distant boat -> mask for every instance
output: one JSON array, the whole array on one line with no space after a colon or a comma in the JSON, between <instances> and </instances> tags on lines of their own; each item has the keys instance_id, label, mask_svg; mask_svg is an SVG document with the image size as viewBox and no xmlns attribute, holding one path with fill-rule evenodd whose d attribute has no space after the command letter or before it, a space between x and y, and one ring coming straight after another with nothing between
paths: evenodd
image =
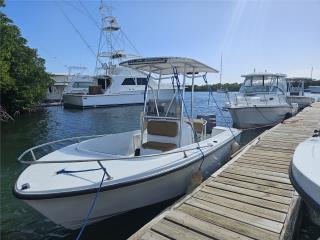
<instances>
[{"instance_id":1,"label":"distant boat","mask_svg":"<svg viewBox=\"0 0 320 240\"><path fill-rule=\"evenodd\" d=\"M61 101L63 92L68 85L68 74L62 73L52 73L51 72L50 77L53 81L53 83L48 87L46 96L45 101L46 102L52 102Z\"/></svg>"},{"instance_id":2,"label":"distant boat","mask_svg":"<svg viewBox=\"0 0 320 240\"><path fill-rule=\"evenodd\" d=\"M50 76L53 81L53 84L48 87L47 94L45 101L48 102L54 102L61 101L62 99L63 94L69 93L84 94L88 92L88 87L93 84L93 79L91 76L82 74L81 72L72 72L73 70L78 69L86 69L83 67L73 66L69 66L68 69L69 69L68 73L51 73Z\"/></svg>"},{"instance_id":3,"label":"distant boat","mask_svg":"<svg viewBox=\"0 0 320 240\"><path fill-rule=\"evenodd\" d=\"M311 105L314 101L315 103L315 98L314 98L310 96L305 96L304 91L305 93L304 85L306 81L311 81L311 78L300 77L297 77L293 78L286 78L288 89L287 101L290 103L297 103L299 107L299 109L302 109L306 107Z\"/></svg>"},{"instance_id":4,"label":"distant boat","mask_svg":"<svg viewBox=\"0 0 320 240\"><path fill-rule=\"evenodd\" d=\"M226 89L223 89L222 87L216 90L218 91L216 92L220 93L224 93L228 92L228 91L227 87Z\"/></svg>"},{"instance_id":5,"label":"distant boat","mask_svg":"<svg viewBox=\"0 0 320 240\"><path fill-rule=\"evenodd\" d=\"M283 120L287 117L296 113L298 109L298 104L294 103L288 103L286 98L287 94L287 85L285 80L286 74L276 74L264 72L262 73L254 73L242 75L245 79L240 89L239 94L237 94L234 100L225 103L225 107L229 110L235 126L242 128L247 128L267 126L276 124Z\"/></svg>"}]
</instances>

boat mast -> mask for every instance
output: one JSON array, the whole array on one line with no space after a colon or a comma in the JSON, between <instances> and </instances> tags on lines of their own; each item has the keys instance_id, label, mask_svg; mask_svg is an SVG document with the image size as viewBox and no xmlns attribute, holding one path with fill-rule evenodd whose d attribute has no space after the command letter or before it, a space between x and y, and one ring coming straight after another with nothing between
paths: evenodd
<instances>
[{"instance_id":1,"label":"boat mast","mask_svg":"<svg viewBox=\"0 0 320 240\"><path fill-rule=\"evenodd\" d=\"M193 101L194 99L193 100L194 86L194 73L195 75L194 71L195 71L193 66L192 78L192 82L191 97L191 119L193 119Z\"/></svg>"},{"instance_id":2,"label":"boat mast","mask_svg":"<svg viewBox=\"0 0 320 240\"><path fill-rule=\"evenodd\" d=\"M221 52L220 66L220 76L219 74L220 80L220 90L222 87L222 54Z\"/></svg>"},{"instance_id":3,"label":"boat mast","mask_svg":"<svg viewBox=\"0 0 320 240\"><path fill-rule=\"evenodd\" d=\"M114 50L113 39L114 38L113 34L120 31L120 26L114 16L112 16L112 8L111 4L107 5L104 4L103 0L101 0L99 9L101 14L102 24L100 32L100 36L98 50L96 65L96 73L97 75L100 69L106 70L104 74L108 75L112 74L111 71L114 64L114 59L123 57L123 54L118 50ZM107 58L107 61L98 61L102 58ZM97 66L98 62L101 62L101 67Z\"/></svg>"}]
</instances>

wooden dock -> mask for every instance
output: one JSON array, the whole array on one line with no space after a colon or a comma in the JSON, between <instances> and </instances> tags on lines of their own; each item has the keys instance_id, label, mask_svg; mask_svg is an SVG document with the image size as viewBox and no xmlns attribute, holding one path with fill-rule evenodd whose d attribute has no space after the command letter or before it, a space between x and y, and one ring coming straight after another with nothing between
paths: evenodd
<instances>
[{"instance_id":1,"label":"wooden dock","mask_svg":"<svg viewBox=\"0 0 320 240\"><path fill-rule=\"evenodd\" d=\"M248 145L222 168L215 173L192 192L167 209L129 238L133 240L140 239L154 239L158 240L177 239L187 240L192 239L206 240L211 239L221 240L240 239L292 239L301 201L290 182L288 174L289 165L295 149L298 144L312 135L314 130L320 128L320 103L314 103L311 107L307 107L297 115L265 132Z\"/></svg>"}]
</instances>

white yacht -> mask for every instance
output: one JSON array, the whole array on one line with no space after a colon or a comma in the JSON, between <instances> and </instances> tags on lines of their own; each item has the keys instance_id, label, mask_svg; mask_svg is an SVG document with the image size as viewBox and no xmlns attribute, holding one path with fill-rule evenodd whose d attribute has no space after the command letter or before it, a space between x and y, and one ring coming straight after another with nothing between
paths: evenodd
<instances>
[{"instance_id":1,"label":"white yacht","mask_svg":"<svg viewBox=\"0 0 320 240\"><path fill-rule=\"evenodd\" d=\"M111 13L110 6L106 7L102 4L100 8L102 17L102 25L99 45L100 47L97 55L95 76L92 86L88 86L88 90L81 94L74 92L67 92L63 94L63 102L65 107L80 108L108 107L122 105L130 105L143 104L144 100L144 90L147 84L147 78L147 74L138 70L118 65L119 62L126 60L131 57L124 50L116 50L115 47L120 45L123 42L116 39L124 39L120 26L115 18ZM160 84L161 88L166 89L170 91L171 86L169 85ZM151 86L155 84L154 80L151 76L148 80ZM104 8L107 8L109 16L104 16Z\"/></svg>"},{"instance_id":2,"label":"white yacht","mask_svg":"<svg viewBox=\"0 0 320 240\"><path fill-rule=\"evenodd\" d=\"M287 101L290 103L297 103L299 107L299 109L302 109L306 107L311 105L315 100L314 98L310 96L306 96L304 92L304 85L306 81L310 81L312 80L311 78L299 77L290 78L286 78L286 79L288 86L288 90Z\"/></svg>"},{"instance_id":3,"label":"white yacht","mask_svg":"<svg viewBox=\"0 0 320 240\"><path fill-rule=\"evenodd\" d=\"M184 93L186 82L191 80L192 87L195 78L204 77L206 73L216 73L216 70L193 59L174 57L136 59L124 62L119 65L141 71L146 71L148 76L153 75L158 82L169 81L172 85L171 95L162 98L160 83L153 87L148 81L145 90L144 108L141 118L140 130L115 134L61 140L41 145L27 150L18 158L21 162L31 164L20 175L17 180L13 191L16 197L21 199L54 222L70 229L78 229L85 221L89 224L138 208L153 204L182 195L208 177L230 159L230 154L235 150L236 144L239 140L241 131L233 128L215 127L208 131L205 119L192 119L193 93L191 99L191 108L184 105ZM37 154L44 147L51 146L58 142L60 149L36 159ZM61 148L61 143L75 140L76 143ZM32 156L33 160L24 160L28 155Z\"/></svg>"},{"instance_id":4,"label":"white yacht","mask_svg":"<svg viewBox=\"0 0 320 240\"><path fill-rule=\"evenodd\" d=\"M61 101L63 92L64 90L68 85L68 75L65 73L52 73L51 72L50 77L53 81L53 83L48 86L47 92L45 100L46 102L50 102Z\"/></svg>"},{"instance_id":5,"label":"white yacht","mask_svg":"<svg viewBox=\"0 0 320 240\"><path fill-rule=\"evenodd\" d=\"M117 65L114 65L108 69L108 75L98 75L93 77L95 84L88 82L90 86L86 85L82 89L76 88L74 84L82 84L84 83L75 82L72 86L72 90L67 89L67 91L63 95L63 102L65 107L78 108L107 107L111 106L144 104L144 91L147 83L149 80L149 85L155 87L157 84L153 78L148 78L147 74L137 70ZM173 89L169 84L161 84L161 87L169 92ZM78 89L82 92L77 92ZM98 87L96 89L93 85Z\"/></svg>"},{"instance_id":6,"label":"white yacht","mask_svg":"<svg viewBox=\"0 0 320 240\"><path fill-rule=\"evenodd\" d=\"M235 126L239 128L248 128L268 126L274 125L280 122L286 118L296 113L298 109L298 105L295 103L287 103L287 84L285 79L286 75L284 74L276 74L264 72L262 73L254 73L241 76L245 78L238 94L235 95L233 100L231 102L230 96L228 96L229 101L225 103L225 107L229 110Z\"/></svg>"},{"instance_id":7,"label":"white yacht","mask_svg":"<svg viewBox=\"0 0 320 240\"><path fill-rule=\"evenodd\" d=\"M88 91L88 87L93 84L93 79L90 75L86 75L81 72L74 72L74 70L85 70L86 68L85 67L73 66L68 66L68 73L55 73L49 74L53 81L53 84L48 87L47 95L45 101L50 101L48 102L57 101L62 101L62 96L67 93L86 94Z\"/></svg>"}]
</instances>

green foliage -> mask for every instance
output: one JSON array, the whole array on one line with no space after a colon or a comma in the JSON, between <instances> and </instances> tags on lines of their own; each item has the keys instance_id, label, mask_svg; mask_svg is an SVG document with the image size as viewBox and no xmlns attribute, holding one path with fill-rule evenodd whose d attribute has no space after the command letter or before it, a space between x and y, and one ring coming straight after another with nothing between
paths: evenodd
<instances>
[{"instance_id":1,"label":"green foliage","mask_svg":"<svg viewBox=\"0 0 320 240\"><path fill-rule=\"evenodd\" d=\"M305 82L304 87L305 89L309 87L310 86L320 86L320 79L318 80L313 80Z\"/></svg>"},{"instance_id":2,"label":"green foliage","mask_svg":"<svg viewBox=\"0 0 320 240\"><path fill-rule=\"evenodd\" d=\"M224 85L223 83L221 87L224 89L227 89L229 91L239 91L240 87L240 84L238 83L225 83ZM195 85L194 87L194 91L208 91L208 87L205 85L199 85L201 86ZM220 84L218 83L219 84L214 84L210 85L211 89L214 91L215 91L220 88ZM191 86L187 86L186 91L191 91Z\"/></svg>"},{"instance_id":3,"label":"green foliage","mask_svg":"<svg viewBox=\"0 0 320 240\"><path fill-rule=\"evenodd\" d=\"M0 81L1 101L1 105L6 108L8 112L14 112L18 110L27 110L31 108L45 97L48 86L52 81L47 73L46 73L44 65L45 63L44 59L38 57L36 49L33 49L26 46L27 40L22 37L20 31L6 15L0 12ZM3 0L0 0L0 6L4 6Z\"/></svg>"}]
</instances>

